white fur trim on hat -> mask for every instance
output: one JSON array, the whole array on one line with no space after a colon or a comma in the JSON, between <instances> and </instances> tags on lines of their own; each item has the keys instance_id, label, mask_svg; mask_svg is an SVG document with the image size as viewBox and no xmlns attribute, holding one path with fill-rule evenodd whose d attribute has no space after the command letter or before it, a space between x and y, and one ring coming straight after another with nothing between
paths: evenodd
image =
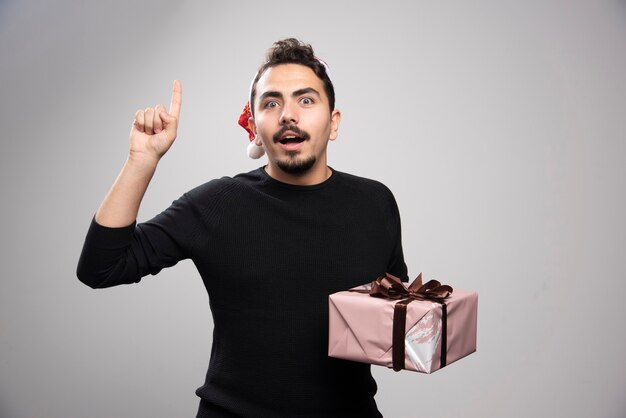
<instances>
[{"instance_id":1,"label":"white fur trim on hat","mask_svg":"<svg viewBox=\"0 0 626 418\"><path fill-rule=\"evenodd\" d=\"M248 146L247 149L247 154L250 158L254 159L258 159L263 156L265 152L263 147L258 145L253 141L251 141Z\"/></svg>"}]
</instances>

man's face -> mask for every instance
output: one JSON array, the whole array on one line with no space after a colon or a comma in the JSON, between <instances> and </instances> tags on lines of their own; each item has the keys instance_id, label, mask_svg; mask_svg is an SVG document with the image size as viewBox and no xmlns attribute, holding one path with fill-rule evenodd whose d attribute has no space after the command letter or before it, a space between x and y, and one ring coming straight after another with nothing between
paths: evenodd
<instances>
[{"instance_id":1,"label":"man's face","mask_svg":"<svg viewBox=\"0 0 626 418\"><path fill-rule=\"evenodd\" d=\"M336 139L340 116L339 110L334 110L331 114L323 83L310 68L297 64L282 64L266 70L256 84L255 115L251 120L256 143L264 146L269 160L269 173L274 177L304 176L314 173L326 172L326 151L328 141Z\"/></svg>"}]
</instances>

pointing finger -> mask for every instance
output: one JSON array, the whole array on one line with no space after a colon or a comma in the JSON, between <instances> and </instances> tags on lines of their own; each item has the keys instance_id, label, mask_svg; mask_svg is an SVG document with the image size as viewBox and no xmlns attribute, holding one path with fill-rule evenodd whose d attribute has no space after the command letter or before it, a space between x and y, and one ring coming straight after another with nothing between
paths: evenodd
<instances>
[{"instance_id":1,"label":"pointing finger","mask_svg":"<svg viewBox=\"0 0 626 418\"><path fill-rule=\"evenodd\" d=\"M171 115L178 119L179 117L182 100L182 86L180 80L174 80L172 95L169 113Z\"/></svg>"}]
</instances>

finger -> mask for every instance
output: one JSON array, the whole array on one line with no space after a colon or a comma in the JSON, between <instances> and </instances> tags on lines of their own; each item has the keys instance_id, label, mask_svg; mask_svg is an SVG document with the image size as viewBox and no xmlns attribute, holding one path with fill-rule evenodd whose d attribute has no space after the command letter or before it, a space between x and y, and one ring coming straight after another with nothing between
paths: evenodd
<instances>
[{"instance_id":1,"label":"finger","mask_svg":"<svg viewBox=\"0 0 626 418\"><path fill-rule=\"evenodd\" d=\"M174 80L172 95L170 106L169 114L174 117L178 119L179 117L182 100L182 83L178 80Z\"/></svg>"},{"instance_id":2,"label":"finger","mask_svg":"<svg viewBox=\"0 0 626 418\"><path fill-rule=\"evenodd\" d=\"M172 129L176 129L177 125L177 123L176 125L177 119L172 116L163 110L160 114L161 120L163 121L163 125L165 130Z\"/></svg>"},{"instance_id":3,"label":"finger","mask_svg":"<svg viewBox=\"0 0 626 418\"><path fill-rule=\"evenodd\" d=\"M152 108L146 108L145 111L145 116L144 120L145 124L145 133L151 135L155 132L153 131L154 115L154 109Z\"/></svg>"},{"instance_id":4,"label":"finger","mask_svg":"<svg viewBox=\"0 0 626 418\"><path fill-rule=\"evenodd\" d=\"M163 129L163 122L160 116L161 112L165 111L165 106L161 104L158 104L155 108L153 126L154 132L157 133L161 132Z\"/></svg>"},{"instance_id":5,"label":"finger","mask_svg":"<svg viewBox=\"0 0 626 418\"><path fill-rule=\"evenodd\" d=\"M140 109L136 111L135 116L134 125L138 131L143 132L145 132L144 121L144 111Z\"/></svg>"}]
</instances>

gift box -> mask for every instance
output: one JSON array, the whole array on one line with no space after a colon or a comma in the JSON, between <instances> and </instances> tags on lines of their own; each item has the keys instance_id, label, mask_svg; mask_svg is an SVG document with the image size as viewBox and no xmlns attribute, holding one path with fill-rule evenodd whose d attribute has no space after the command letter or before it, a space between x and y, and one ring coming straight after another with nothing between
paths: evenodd
<instances>
[{"instance_id":1,"label":"gift box","mask_svg":"<svg viewBox=\"0 0 626 418\"><path fill-rule=\"evenodd\" d=\"M477 309L478 295L475 291L459 290L432 280L422 286L421 273L408 288L397 277L387 274L368 284L329 295L329 336L328 355L332 357L385 366L398 371L404 369L426 373L431 373L476 351L477 327Z\"/></svg>"}]
</instances>

